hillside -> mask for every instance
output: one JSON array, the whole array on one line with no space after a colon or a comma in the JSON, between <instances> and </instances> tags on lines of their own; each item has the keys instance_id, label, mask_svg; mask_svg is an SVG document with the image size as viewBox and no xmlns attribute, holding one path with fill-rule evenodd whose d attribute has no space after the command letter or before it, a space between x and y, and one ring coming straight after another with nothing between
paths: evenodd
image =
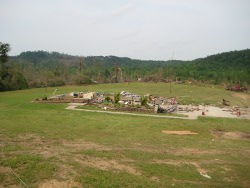
<instances>
[{"instance_id":1,"label":"hillside","mask_svg":"<svg viewBox=\"0 0 250 188\"><path fill-rule=\"evenodd\" d=\"M250 78L250 51L248 48L247 50L237 51L228 52L210 56L201 59L197 59L193 61L193 69L196 69L198 75L202 76L208 79L208 80L215 79L216 83L223 81L227 83L233 83L235 82L244 83L244 82L249 84Z\"/></svg>"},{"instance_id":2,"label":"hillside","mask_svg":"<svg viewBox=\"0 0 250 188\"><path fill-rule=\"evenodd\" d=\"M229 84L233 84L250 85L250 51L248 48L247 50L235 51L218 54L190 61L172 60L168 61L138 60L125 57L107 56L89 56L85 57L77 56L73 56L56 52L47 52L43 51L29 52L24 52L17 56L10 57L9 66L16 72L18 72L23 75L26 82L27 87L35 87L56 86L68 84L89 84L94 82L103 83L108 83L124 81L137 81L139 77L143 81L154 81L152 82L175 80L193 80L216 84L224 83Z\"/></svg>"},{"instance_id":3,"label":"hillside","mask_svg":"<svg viewBox=\"0 0 250 188\"><path fill-rule=\"evenodd\" d=\"M185 62L183 61L178 60L172 61L165 61L141 60L131 59L127 57L107 56L89 56L85 57L81 56L73 56L65 54L61 54L57 52L53 52L39 51L32 52L28 51L30 52L22 52L20 55L16 56L12 56L11 59L17 62L22 63L27 62L25 63L39 64L43 64L48 67L52 65L59 64L65 64L73 66L79 66L80 61L81 62L86 66L91 67L96 65L97 64L102 66L106 68L112 68L117 65L122 68L137 68L141 67L145 68L148 67L149 69L163 67L164 65L173 64L179 64Z\"/></svg>"}]
</instances>

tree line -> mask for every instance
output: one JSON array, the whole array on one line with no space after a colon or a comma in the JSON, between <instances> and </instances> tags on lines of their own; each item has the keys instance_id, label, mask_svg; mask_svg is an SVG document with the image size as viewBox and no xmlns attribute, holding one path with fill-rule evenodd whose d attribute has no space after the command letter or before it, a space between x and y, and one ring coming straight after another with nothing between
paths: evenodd
<instances>
[{"instance_id":1,"label":"tree line","mask_svg":"<svg viewBox=\"0 0 250 188\"><path fill-rule=\"evenodd\" d=\"M37 51L33 52L23 52L17 56L7 57L10 50L10 45L1 43L0 51L1 55L0 75L0 91L23 89L37 87L71 85L76 84L76 85L100 83L106 83L130 81L143 81L147 82L172 81L178 81L182 82L188 80L198 81L215 84L238 84L246 86L250 85L250 49L246 50L227 52L189 61L174 60L168 61L137 60L126 57L106 56L89 56L85 57L79 56L73 56L56 52Z\"/></svg>"}]
</instances>

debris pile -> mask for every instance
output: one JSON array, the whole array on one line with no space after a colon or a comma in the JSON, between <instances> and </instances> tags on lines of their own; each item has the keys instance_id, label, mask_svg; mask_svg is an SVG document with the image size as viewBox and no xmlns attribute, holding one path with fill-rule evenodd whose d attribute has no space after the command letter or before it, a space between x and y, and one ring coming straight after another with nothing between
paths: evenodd
<instances>
[{"instance_id":1,"label":"debris pile","mask_svg":"<svg viewBox=\"0 0 250 188\"><path fill-rule=\"evenodd\" d=\"M179 105L177 99L173 97L169 98L164 97L155 95L150 95L148 94L143 96L133 93L125 91L118 93L113 93L95 92L89 91L87 92L73 92L66 94L62 94L49 97L43 97L35 99L34 102L41 103L73 103L93 105L98 108L107 109L114 111L127 111L131 112L154 113L176 113L186 115L190 118L196 118L201 115L216 117L229 117L233 118L237 117L250 119L250 108L241 108L238 106L233 106L229 108L229 103L226 99L222 99L223 108L219 108L214 106L196 105ZM56 90L55 91L53 94L55 94Z\"/></svg>"},{"instance_id":2,"label":"debris pile","mask_svg":"<svg viewBox=\"0 0 250 188\"><path fill-rule=\"evenodd\" d=\"M121 104L125 104L128 105L126 104L140 105L141 96L137 94L124 91L123 90L120 94L120 99L119 103Z\"/></svg>"},{"instance_id":3,"label":"debris pile","mask_svg":"<svg viewBox=\"0 0 250 188\"><path fill-rule=\"evenodd\" d=\"M168 99L164 97L150 95L148 94L143 96L125 91L123 91L117 94L112 93L96 92L90 92L83 93L85 92L73 92L66 94L54 95L56 96L35 99L34 102L43 103L83 103L96 105L100 104L99 108L103 108L118 111L133 111L149 113L170 113L178 110L176 98L170 98Z\"/></svg>"},{"instance_id":4,"label":"debris pile","mask_svg":"<svg viewBox=\"0 0 250 188\"><path fill-rule=\"evenodd\" d=\"M248 115L249 115L250 109L248 108L241 108L238 106L232 106L232 108L224 108L221 110L226 111L231 113L229 114L236 115L238 117L243 117L243 118Z\"/></svg>"},{"instance_id":5,"label":"debris pile","mask_svg":"<svg viewBox=\"0 0 250 188\"><path fill-rule=\"evenodd\" d=\"M243 87L239 85L233 85L235 86L230 86L226 87L226 90L234 91L239 92L247 92L247 87Z\"/></svg>"}]
</instances>

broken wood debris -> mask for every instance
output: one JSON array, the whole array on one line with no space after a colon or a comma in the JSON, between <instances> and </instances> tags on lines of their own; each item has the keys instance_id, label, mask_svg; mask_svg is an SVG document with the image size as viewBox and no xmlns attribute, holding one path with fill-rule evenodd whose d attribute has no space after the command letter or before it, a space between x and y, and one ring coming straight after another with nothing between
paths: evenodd
<instances>
[{"instance_id":1,"label":"broken wood debris","mask_svg":"<svg viewBox=\"0 0 250 188\"><path fill-rule=\"evenodd\" d=\"M174 131L162 130L162 132L166 134L181 135L194 135L199 134L194 132L188 131Z\"/></svg>"}]
</instances>

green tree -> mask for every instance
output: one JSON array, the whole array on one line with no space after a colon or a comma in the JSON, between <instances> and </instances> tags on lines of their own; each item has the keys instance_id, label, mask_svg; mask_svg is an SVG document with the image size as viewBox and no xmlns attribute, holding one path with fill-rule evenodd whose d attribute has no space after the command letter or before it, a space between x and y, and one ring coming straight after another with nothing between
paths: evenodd
<instances>
[{"instance_id":1,"label":"green tree","mask_svg":"<svg viewBox=\"0 0 250 188\"><path fill-rule=\"evenodd\" d=\"M10 50L10 46L9 44L5 44L1 42L0 43L0 91L8 90L8 84L10 80L11 79L9 74L8 72L8 68L6 64L8 60L8 53Z\"/></svg>"},{"instance_id":2,"label":"green tree","mask_svg":"<svg viewBox=\"0 0 250 188\"><path fill-rule=\"evenodd\" d=\"M11 48L9 44L7 42L6 44L1 42L0 43L0 60L2 64L3 62L3 64L7 62L8 60L8 52L9 52Z\"/></svg>"}]
</instances>

